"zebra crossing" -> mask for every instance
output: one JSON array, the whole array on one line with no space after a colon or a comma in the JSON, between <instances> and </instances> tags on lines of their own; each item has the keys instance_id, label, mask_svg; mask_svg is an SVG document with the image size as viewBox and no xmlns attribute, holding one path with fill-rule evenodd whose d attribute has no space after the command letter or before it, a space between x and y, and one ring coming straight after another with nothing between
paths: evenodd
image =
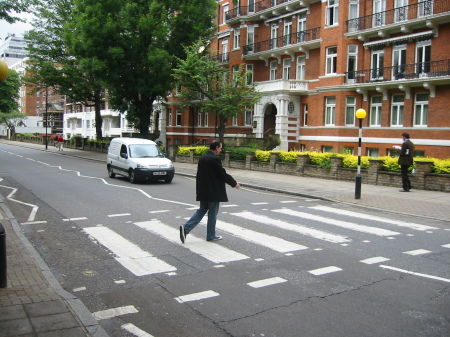
<instances>
[{"instance_id":1,"label":"zebra crossing","mask_svg":"<svg viewBox=\"0 0 450 337\"><path fill-rule=\"evenodd\" d=\"M322 205L304 208L287 207L252 211L226 212L228 217L237 221L226 221L218 220L216 227L218 231L226 233L245 242L246 246L250 245L256 245L275 252L290 255L294 252L310 249L302 238L314 239L318 241L346 245L354 240L354 236L361 234L390 239L403 235L410 236L410 230L429 233L440 228L432 226L397 220L393 220L386 217L370 215ZM177 271L177 267L170 264L148 251L149 247L143 248L109 228L101 225L93 227L87 227L83 230L94 240L103 246L113 254L116 261L135 275L141 276L159 273L172 273ZM214 264L228 263L251 259L258 261L257 257L242 253L226 247L226 240L218 244L208 242L194 234L190 233L185 244L180 244L178 226L159 219L154 218L147 221L133 222L133 225L172 244L180 247ZM279 236L265 233L268 227L276 228L288 233L297 234L289 236L289 241ZM390 259L383 257L375 257L359 261L368 264L382 263ZM432 251L419 248L403 253L412 256L426 254ZM359 224L358 219L369 220L377 226L371 226ZM257 226L258 230L247 228L243 221L254 223L253 229ZM152 212L152 216L168 213L161 210L156 212ZM314 228L316 223L320 223L325 229ZM442 248L450 248L450 244L443 244ZM341 234L333 233L337 227ZM206 226L206 218L201 222ZM370 242L368 239L361 242ZM409 232L403 233L405 229Z\"/></svg>"}]
</instances>

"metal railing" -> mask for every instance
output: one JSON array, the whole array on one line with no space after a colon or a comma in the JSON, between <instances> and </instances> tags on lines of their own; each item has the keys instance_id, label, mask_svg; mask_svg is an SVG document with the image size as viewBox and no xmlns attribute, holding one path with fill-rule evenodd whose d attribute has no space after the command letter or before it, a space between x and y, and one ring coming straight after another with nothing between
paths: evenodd
<instances>
[{"instance_id":1,"label":"metal railing","mask_svg":"<svg viewBox=\"0 0 450 337\"><path fill-rule=\"evenodd\" d=\"M250 14L259 12L278 5L289 2L295 0L262 0L255 3L249 6L239 6L232 9L225 13L225 17L226 21L233 19L240 16L245 16Z\"/></svg>"},{"instance_id":2,"label":"metal railing","mask_svg":"<svg viewBox=\"0 0 450 337\"><path fill-rule=\"evenodd\" d=\"M356 71L346 73L347 77L347 84L356 83L373 83L389 81L412 79L416 79L445 76L450 76L450 59L443 60L433 61L394 66L375 68Z\"/></svg>"},{"instance_id":3,"label":"metal railing","mask_svg":"<svg viewBox=\"0 0 450 337\"><path fill-rule=\"evenodd\" d=\"M210 57L211 60L216 61L220 63L230 62L229 61L229 57L230 53L228 52L226 53L214 55Z\"/></svg>"},{"instance_id":4,"label":"metal railing","mask_svg":"<svg viewBox=\"0 0 450 337\"><path fill-rule=\"evenodd\" d=\"M261 52L283 47L290 45L293 45L309 41L315 40L320 38L320 27L316 27L311 29L290 34L267 40L251 44L244 46L244 55L249 55L247 54Z\"/></svg>"},{"instance_id":5,"label":"metal railing","mask_svg":"<svg viewBox=\"0 0 450 337\"><path fill-rule=\"evenodd\" d=\"M347 28L347 32L352 32L364 30L388 25L409 20L447 12L450 11L450 0L431 0L427 1L423 1L405 6L357 18L346 21Z\"/></svg>"}]
</instances>

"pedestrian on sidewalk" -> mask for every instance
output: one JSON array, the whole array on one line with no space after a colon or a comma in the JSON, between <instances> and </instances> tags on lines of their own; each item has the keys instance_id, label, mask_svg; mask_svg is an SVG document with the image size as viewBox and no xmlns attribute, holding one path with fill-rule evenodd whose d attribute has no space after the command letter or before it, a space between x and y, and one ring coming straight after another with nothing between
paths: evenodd
<instances>
[{"instance_id":1,"label":"pedestrian on sidewalk","mask_svg":"<svg viewBox=\"0 0 450 337\"><path fill-rule=\"evenodd\" d=\"M409 167L414 163L413 159L414 155L414 144L410 139L410 135L406 132L402 133L403 143L401 147L398 163L401 167L402 187L404 188L399 192L409 192L412 187L408 174Z\"/></svg>"},{"instance_id":2,"label":"pedestrian on sidewalk","mask_svg":"<svg viewBox=\"0 0 450 337\"><path fill-rule=\"evenodd\" d=\"M63 148L64 140L62 136L62 135L61 133L58 137L57 141L58 145L58 149L59 151L63 151Z\"/></svg>"},{"instance_id":3,"label":"pedestrian on sidewalk","mask_svg":"<svg viewBox=\"0 0 450 337\"><path fill-rule=\"evenodd\" d=\"M220 202L228 202L225 183L239 190L240 184L236 182L232 176L226 173L226 170L222 167L221 160L218 156L222 149L222 145L219 140L214 140L210 145L210 150L199 159L196 177L196 200L200 202L200 207L188 221L184 225L180 226L180 238L183 244L185 242L187 234L192 231L195 227L202 219L208 211L207 232L206 241L212 241L222 240L222 237L216 235L215 229L218 211Z\"/></svg>"}]
</instances>

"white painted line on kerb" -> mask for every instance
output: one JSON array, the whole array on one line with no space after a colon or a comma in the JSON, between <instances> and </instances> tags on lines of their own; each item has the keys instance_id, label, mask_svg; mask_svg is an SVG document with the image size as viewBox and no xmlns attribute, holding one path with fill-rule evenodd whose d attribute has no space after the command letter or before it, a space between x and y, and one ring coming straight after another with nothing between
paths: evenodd
<instances>
[{"instance_id":1,"label":"white painted line on kerb","mask_svg":"<svg viewBox=\"0 0 450 337\"><path fill-rule=\"evenodd\" d=\"M374 258L370 258L363 260L359 261L366 264L374 264L383 262L391 260L389 258L381 257L372 257Z\"/></svg>"},{"instance_id":2,"label":"white painted line on kerb","mask_svg":"<svg viewBox=\"0 0 450 337\"><path fill-rule=\"evenodd\" d=\"M445 282L450 283L450 279L448 279L440 277L430 275L419 273L414 272L389 266L383 265L378 266L384 269L387 269L404 273L411 275L427 278Z\"/></svg>"},{"instance_id":3,"label":"white painted line on kerb","mask_svg":"<svg viewBox=\"0 0 450 337\"><path fill-rule=\"evenodd\" d=\"M216 228L240 238L250 242L264 246L276 251L284 253L294 251L303 250L308 248L308 247L279 238L237 226L230 223L225 222L218 220L216 226ZM205 218L202 222L204 225L207 221Z\"/></svg>"},{"instance_id":4,"label":"white painted line on kerb","mask_svg":"<svg viewBox=\"0 0 450 337\"><path fill-rule=\"evenodd\" d=\"M168 272L176 270L176 268L153 256L149 253L108 228L99 226L97 227L84 228L84 231L116 255L115 259L132 273L137 276L150 275L148 274Z\"/></svg>"},{"instance_id":5,"label":"white painted line on kerb","mask_svg":"<svg viewBox=\"0 0 450 337\"><path fill-rule=\"evenodd\" d=\"M138 313L138 311L134 306L130 305L131 306L126 306L115 308L113 308L93 313L94 317L98 320L108 319L111 318L127 314L134 313Z\"/></svg>"},{"instance_id":6,"label":"white painted line on kerb","mask_svg":"<svg viewBox=\"0 0 450 337\"><path fill-rule=\"evenodd\" d=\"M138 337L154 337L143 330L135 326L134 324L130 323L126 323L121 326L122 328L123 329L132 334Z\"/></svg>"},{"instance_id":7,"label":"white painted line on kerb","mask_svg":"<svg viewBox=\"0 0 450 337\"><path fill-rule=\"evenodd\" d=\"M423 249L417 249L419 250L407 251L409 252L404 252L404 254L413 255L413 256L420 255L424 254L431 253L431 251Z\"/></svg>"},{"instance_id":8,"label":"white painted line on kerb","mask_svg":"<svg viewBox=\"0 0 450 337\"><path fill-rule=\"evenodd\" d=\"M255 288L259 288L282 283L286 282L288 281L284 279L279 277L272 277L274 278L270 278L252 282L248 283L247 284L251 287Z\"/></svg>"},{"instance_id":9,"label":"white painted line on kerb","mask_svg":"<svg viewBox=\"0 0 450 337\"><path fill-rule=\"evenodd\" d=\"M259 215L252 212L242 212L238 213L232 213L232 215L271 226L280 228L286 230L295 232L318 239L326 241L335 243L339 243L350 242L351 240L346 237L314 229L304 226L296 224L293 224L276 219L265 216Z\"/></svg>"},{"instance_id":10,"label":"white painted line on kerb","mask_svg":"<svg viewBox=\"0 0 450 337\"><path fill-rule=\"evenodd\" d=\"M418 224L400 221L390 219L377 216L373 216L366 214L349 211L330 207L324 206L315 206L309 208L325 212L329 212L346 216L359 218L367 220L371 220L399 226L400 227L405 227L410 228L415 230L424 231L431 229L437 229L437 227L433 227L425 225Z\"/></svg>"},{"instance_id":11,"label":"white painted line on kerb","mask_svg":"<svg viewBox=\"0 0 450 337\"><path fill-rule=\"evenodd\" d=\"M179 244L184 248L186 248L199 255L215 263L220 263L236 261L247 259L250 257L234 251L215 243L209 242L203 239L198 238L191 234L187 235L186 243L183 245L179 239L179 230L164 224L158 220L152 220L150 221L138 222L134 225L151 232L173 243Z\"/></svg>"},{"instance_id":12,"label":"white painted line on kerb","mask_svg":"<svg viewBox=\"0 0 450 337\"><path fill-rule=\"evenodd\" d=\"M400 233L380 228L362 225L357 224L345 221L342 221L324 217L311 214L305 212L301 212L288 209L281 209L277 210L272 211L297 217L304 219L322 222L327 224L361 232L381 236L389 236L396 235L400 234Z\"/></svg>"},{"instance_id":13,"label":"white painted line on kerb","mask_svg":"<svg viewBox=\"0 0 450 337\"><path fill-rule=\"evenodd\" d=\"M174 299L180 303L183 303L191 301L196 301L204 299L206 299L214 297L221 295L220 294L211 290L187 295L179 296Z\"/></svg>"},{"instance_id":14,"label":"white painted line on kerb","mask_svg":"<svg viewBox=\"0 0 450 337\"><path fill-rule=\"evenodd\" d=\"M309 273L310 273L317 276L335 272L340 271L343 269L333 266L329 266L331 267L326 267L313 270L309 271Z\"/></svg>"},{"instance_id":15,"label":"white painted line on kerb","mask_svg":"<svg viewBox=\"0 0 450 337\"><path fill-rule=\"evenodd\" d=\"M128 216L132 215L129 213L124 213L120 214L114 214L106 215L109 217L117 217Z\"/></svg>"}]
</instances>

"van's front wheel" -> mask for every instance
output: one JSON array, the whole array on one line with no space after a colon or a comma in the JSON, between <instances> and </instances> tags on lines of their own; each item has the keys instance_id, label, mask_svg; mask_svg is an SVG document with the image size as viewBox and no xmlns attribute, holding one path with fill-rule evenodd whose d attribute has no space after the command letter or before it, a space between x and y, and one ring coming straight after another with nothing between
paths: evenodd
<instances>
[{"instance_id":1,"label":"van's front wheel","mask_svg":"<svg viewBox=\"0 0 450 337\"><path fill-rule=\"evenodd\" d=\"M108 176L111 178L115 178L115 174L112 167L110 166L108 166Z\"/></svg>"},{"instance_id":2,"label":"van's front wheel","mask_svg":"<svg viewBox=\"0 0 450 337\"><path fill-rule=\"evenodd\" d=\"M135 182L136 184L136 178L134 170L130 169L129 172L129 181L134 184Z\"/></svg>"}]
</instances>

